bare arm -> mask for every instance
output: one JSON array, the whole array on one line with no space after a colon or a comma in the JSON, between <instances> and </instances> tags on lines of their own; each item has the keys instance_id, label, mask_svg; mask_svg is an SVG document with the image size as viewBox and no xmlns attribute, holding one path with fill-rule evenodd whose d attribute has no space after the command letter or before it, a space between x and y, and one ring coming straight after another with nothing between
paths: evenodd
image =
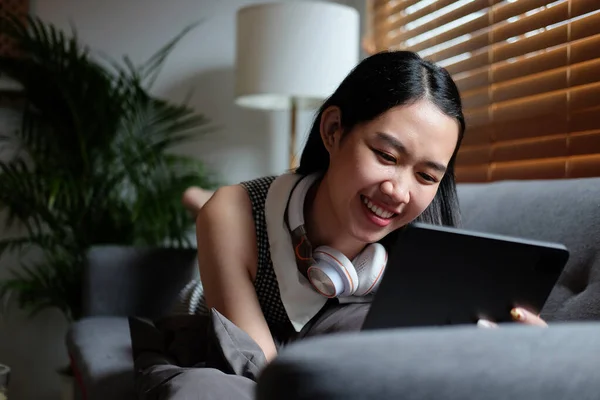
<instances>
[{"instance_id":1,"label":"bare arm","mask_svg":"<svg viewBox=\"0 0 600 400\"><path fill-rule=\"evenodd\" d=\"M204 287L207 306L216 309L240 328L250 335L261 348L269 362L276 354L276 348L258 301L253 282L257 267L257 249L255 229L250 199L242 186L229 186L218 189L210 199L198 212L196 227L199 264L201 277Z\"/></svg>"}]
</instances>

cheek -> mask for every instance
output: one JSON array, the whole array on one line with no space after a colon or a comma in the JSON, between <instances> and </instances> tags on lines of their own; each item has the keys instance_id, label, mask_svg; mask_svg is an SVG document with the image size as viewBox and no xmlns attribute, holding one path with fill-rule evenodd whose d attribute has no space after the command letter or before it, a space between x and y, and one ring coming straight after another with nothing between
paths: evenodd
<instances>
[{"instance_id":1,"label":"cheek","mask_svg":"<svg viewBox=\"0 0 600 400\"><path fill-rule=\"evenodd\" d=\"M438 186L437 185L433 186L423 186L416 190L413 194L411 201L411 218L414 219L419 215L430 205L434 198L437 192Z\"/></svg>"},{"instance_id":2,"label":"cheek","mask_svg":"<svg viewBox=\"0 0 600 400\"><path fill-rule=\"evenodd\" d=\"M330 167L336 179L339 183L338 187L340 191L349 194L358 190L363 190L365 186L377 181L381 176L381 169L373 160L370 156L368 148L354 143L346 143L346 147L344 147Z\"/></svg>"}]
</instances>

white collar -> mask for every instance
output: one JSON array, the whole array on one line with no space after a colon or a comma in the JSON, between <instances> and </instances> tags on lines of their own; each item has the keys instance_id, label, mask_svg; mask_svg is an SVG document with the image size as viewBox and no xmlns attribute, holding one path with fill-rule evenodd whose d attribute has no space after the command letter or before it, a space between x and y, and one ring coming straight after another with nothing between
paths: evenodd
<instances>
[{"instance_id":1,"label":"white collar","mask_svg":"<svg viewBox=\"0 0 600 400\"><path fill-rule=\"evenodd\" d=\"M289 318L296 331L299 332L321 309L327 303L327 298L316 292L305 277L298 271L294 254L291 235L285 220L285 214L289 198L296 184L303 176L296 174L289 173L277 177L270 186L265 203L265 216L271 257L280 292L282 302Z\"/></svg>"}]
</instances>

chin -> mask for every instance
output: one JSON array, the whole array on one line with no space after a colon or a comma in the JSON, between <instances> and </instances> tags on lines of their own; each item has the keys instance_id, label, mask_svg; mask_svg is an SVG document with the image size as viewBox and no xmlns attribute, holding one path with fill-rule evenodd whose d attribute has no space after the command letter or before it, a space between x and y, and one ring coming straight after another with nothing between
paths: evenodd
<instances>
[{"instance_id":1,"label":"chin","mask_svg":"<svg viewBox=\"0 0 600 400\"><path fill-rule=\"evenodd\" d=\"M351 229L350 232L352 232L352 236L358 241L365 243L365 244L378 242L390 233L394 231L386 229L387 230L374 231L368 232L363 229Z\"/></svg>"}]
</instances>

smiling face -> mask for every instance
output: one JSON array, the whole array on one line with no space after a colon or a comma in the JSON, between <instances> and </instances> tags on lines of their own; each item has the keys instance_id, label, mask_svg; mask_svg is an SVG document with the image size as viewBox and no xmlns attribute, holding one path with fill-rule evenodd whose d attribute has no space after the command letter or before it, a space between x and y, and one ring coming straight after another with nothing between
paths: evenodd
<instances>
[{"instance_id":1,"label":"smiling face","mask_svg":"<svg viewBox=\"0 0 600 400\"><path fill-rule=\"evenodd\" d=\"M433 200L457 144L459 132L459 122L440 111L435 105L427 100L420 100L412 104L393 108L371 121L356 126L351 131L343 134L340 123L342 116L337 107L331 107L324 112L321 121L321 136L330 157L329 167L323 178L322 187L330 209L331 223L337 225L339 233L364 243L377 242L391 232L411 222L421 214Z\"/></svg>"}]
</instances>

